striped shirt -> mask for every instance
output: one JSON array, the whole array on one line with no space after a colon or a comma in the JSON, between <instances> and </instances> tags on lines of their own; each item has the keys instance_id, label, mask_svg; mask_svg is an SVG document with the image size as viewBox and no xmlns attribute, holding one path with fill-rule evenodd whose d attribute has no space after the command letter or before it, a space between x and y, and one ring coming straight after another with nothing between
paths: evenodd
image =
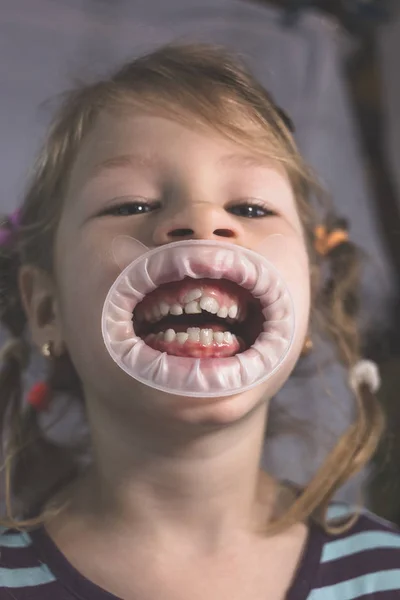
<instances>
[{"instance_id":1,"label":"striped shirt","mask_svg":"<svg viewBox=\"0 0 400 600\"><path fill-rule=\"evenodd\" d=\"M363 513L351 529L340 535L327 534L319 527L312 525L300 565L287 596L287 600L400 600L400 531L390 524L368 513ZM0 534L0 600L118 600L115 596L103 590L85 578L69 563L42 528L29 533L3 529Z\"/></svg>"}]
</instances>

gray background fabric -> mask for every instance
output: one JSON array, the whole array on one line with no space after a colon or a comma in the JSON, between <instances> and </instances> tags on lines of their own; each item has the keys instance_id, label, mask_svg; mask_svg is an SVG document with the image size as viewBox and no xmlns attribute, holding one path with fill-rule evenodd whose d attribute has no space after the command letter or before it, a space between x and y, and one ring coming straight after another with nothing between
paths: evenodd
<instances>
[{"instance_id":1,"label":"gray background fabric","mask_svg":"<svg viewBox=\"0 0 400 600\"><path fill-rule=\"evenodd\" d=\"M382 66L382 70L384 91L383 97L384 101L386 129L385 133L387 141L388 158L391 164L393 174L397 188L397 198L400 199L400 114L399 110L400 104L400 82L398 61L400 53L400 14L396 19L392 19L390 23L380 29L380 34L378 39L380 56Z\"/></svg>"},{"instance_id":2,"label":"gray background fabric","mask_svg":"<svg viewBox=\"0 0 400 600\"><path fill-rule=\"evenodd\" d=\"M284 25L281 13L246 1L234 0L91 0L2 0L0 13L1 83L0 105L1 191L1 211L10 211L20 201L33 156L51 114L48 100L69 86L76 77L85 78L104 73L118 63L166 42L199 40L222 44L241 54L283 107L288 111L296 124L298 141L304 153L332 194L338 211L350 219L353 239L362 245L372 259L364 276L365 324L378 326L394 291L391 285L391 269L380 240L377 219L365 181L350 106L340 73L343 33L329 20L313 13L304 14L294 27ZM263 461L281 476L302 482L307 479L321 460L334 435L348 424L352 411L352 400L345 383L346 373L332 358L332 349L321 342L306 366L313 367L318 359L321 373L310 378L292 377L273 405L285 408L309 422L310 436L299 452L298 438L290 434L271 439ZM28 374L28 383L36 379L38 365ZM358 484L353 484L343 493L351 498ZM70 423L67 418L62 425L64 435Z\"/></svg>"}]
</instances>

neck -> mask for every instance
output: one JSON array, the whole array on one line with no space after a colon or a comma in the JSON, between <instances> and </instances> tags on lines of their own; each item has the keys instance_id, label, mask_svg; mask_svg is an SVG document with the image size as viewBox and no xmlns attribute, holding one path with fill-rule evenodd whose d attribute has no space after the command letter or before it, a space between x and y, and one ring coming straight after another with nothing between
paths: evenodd
<instances>
[{"instance_id":1,"label":"neck","mask_svg":"<svg viewBox=\"0 0 400 600\"><path fill-rule=\"evenodd\" d=\"M192 537L197 536L208 540L225 538L228 531L255 527L259 516L260 474L260 459L267 408L263 404L235 424L219 426L200 426L159 423L142 416L122 423L116 418L105 415L96 407L96 417L91 419L94 453L93 469L85 481L83 494L89 511L97 522L123 525L124 529L131 528L137 533L142 532L176 538L180 534ZM272 498L274 487L271 480L264 474L262 485L264 523L268 508L265 501ZM99 507L93 516L93 506Z\"/></svg>"}]
</instances>

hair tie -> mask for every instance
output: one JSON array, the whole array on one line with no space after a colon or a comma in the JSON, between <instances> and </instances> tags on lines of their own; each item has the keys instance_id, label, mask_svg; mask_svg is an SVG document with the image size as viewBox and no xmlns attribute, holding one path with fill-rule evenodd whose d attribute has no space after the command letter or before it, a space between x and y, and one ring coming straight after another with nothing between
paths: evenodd
<instances>
[{"instance_id":1,"label":"hair tie","mask_svg":"<svg viewBox=\"0 0 400 600\"><path fill-rule=\"evenodd\" d=\"M360 360L350 369L349 382L351 388L356 391L364 384L369 388L372 393L376 393L379 391L381 384L381 379L379 369L375 362L368 360Z\"/></svg>"},{"instance_id":2,"label":"hair tie","mask_svg":"<svg viewBox=\"0 0 400 600\"><path fill-rule=\"evenodd\" d=\"M10 214L2 224L0 227L0 246L5 246L12 242L18 230L20 223L20 210L18 209Z\"/></svg>"},{"instance_id":3,"label":"hair tie","mask_svg":"<svg viewBox=\"0 0 400 600\"><path fill-rule=\"evenodd\" d=\"M314 233L315 239L314 243L317 253L323 256L325 256L335 248L349 240L349 236L348 231L342 228L338 228L328 232L327 228L323 225L318 225L315 229Z\"/></svg>"},{"instance_id":4,"label":"hair tie","mask_svg":"<svg viewBox=\"0 0 400 600\"><path fill-rule=\"evenodd\" d=\"M33 385L29 391L27 395L27 401L28 405L35 409L36 411L41 412L47 409L49 405L51 396L51 390L49 385L45 382L38 382Z\"/></svg>"}]
</instances>

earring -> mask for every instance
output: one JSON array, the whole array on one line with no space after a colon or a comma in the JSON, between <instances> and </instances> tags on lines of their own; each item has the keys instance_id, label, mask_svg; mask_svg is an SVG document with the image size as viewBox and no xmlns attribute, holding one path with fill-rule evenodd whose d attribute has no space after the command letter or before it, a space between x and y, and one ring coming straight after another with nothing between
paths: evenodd
<instances>
[{"instance_id":1,"label":"earring","mask_svg":"<svg viewBox=\"0 0 400 600\"><path fill-rule=\"evenodd\" d=\"M42 356L49 358L53 357L53 345L51 341L49 341L42 345L41 352Z\"/></svg>"},{"instance_id":2,"label":"earring","mask_svg":"<svg viewBox=\"0 0 400 600\"><path fill-rule=\"evenodd\" d=\"M307 356L312 352L313 348L313 342L310 336L308 335L307 335L304 342L303 348L301 352L301 356Z\"/></svg>"}]
</instances>

